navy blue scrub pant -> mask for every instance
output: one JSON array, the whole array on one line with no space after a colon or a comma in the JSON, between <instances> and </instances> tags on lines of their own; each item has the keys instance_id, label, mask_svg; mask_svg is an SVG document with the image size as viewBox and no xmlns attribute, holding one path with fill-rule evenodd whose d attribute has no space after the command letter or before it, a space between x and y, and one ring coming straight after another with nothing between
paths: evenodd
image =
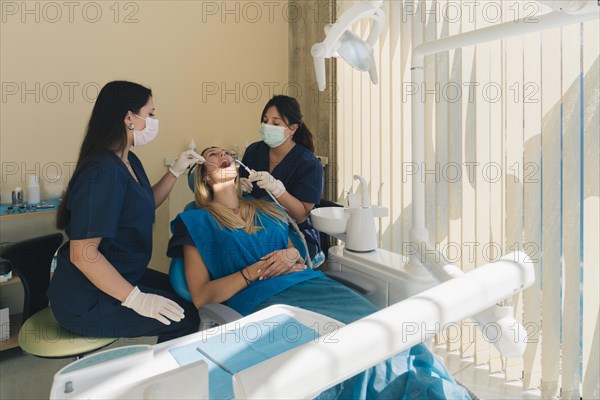
<instances>
[{"instance_id":1,"label":"navy blue scrub pant","mask_svg":"<svg viewBox=\"0 0 600 400\"><path fill-rule=\"evenodd\" d=\"M147 336L158 336L158 343L197 332L199 327L199 319L198 312L193 304L182 299L171 290L168 275L154 270L148 269L144 277L138 286L141 292L157 294L175 301L184 309L185 318L178 322L171 321L171 325L166 325L156 319L142 316L130 309L121 305L120 301L101 292L98 296L98 300L84 315L76 315L66 310L56 307L52 307L53 313L62 326L76 334L88 337L123 338L129 338Z\"/></svg>"}]
</instances>

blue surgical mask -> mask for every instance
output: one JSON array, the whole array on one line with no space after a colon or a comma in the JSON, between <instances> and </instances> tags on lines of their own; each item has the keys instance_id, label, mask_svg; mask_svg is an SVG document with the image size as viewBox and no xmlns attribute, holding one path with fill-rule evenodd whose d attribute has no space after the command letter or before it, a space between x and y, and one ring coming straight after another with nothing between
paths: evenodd
<instances>
[{"instance_id":1,"label":"blue surgical mask","mask_svg":"<svg viewBox=\"0 0 600 400\"><path fill-rule=\"evenodd\" d=\"M269 147L274 148L279 146L287 140L291 135L287 136L285 134L286 127L271 125L262 123L260 128L259 133L262 139Z\"/></svg>"}]
</instances>

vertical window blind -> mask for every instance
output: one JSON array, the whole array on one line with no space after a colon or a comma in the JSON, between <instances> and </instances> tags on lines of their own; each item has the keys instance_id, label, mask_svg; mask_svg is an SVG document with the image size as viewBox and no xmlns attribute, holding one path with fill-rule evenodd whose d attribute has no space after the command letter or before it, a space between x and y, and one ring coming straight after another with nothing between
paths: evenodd
<instances>
[{"instance_id":1,"label":"vertical window blind","mask_svg":"<svg viewBox=\"0 0 600 400\"><path fill-rule=\"evenodd\" d=\"M505 254L519 249L535 260L536 285L506 302L512 303L529 336L515 339L527 341L526 355L518 359L504 359L470 323L463 322L459 340L448 340L447 347L472 358L476 364L487 363L491 372L504 372L507 380L521 379L524 389L541 388L542 397L599 398L599 334L600 231L599 24L598 20L452 50L426 57L424 87L416 87L410 77L411 51L421 43L505 22L535 23L537 15L551 11L536 1L505 0L439 1L392 0L383 2L388 24L374 50L379 74L379 85L372 85L368 76L339 61L337 69L337 200L345 204L347 192L357 190L354 173L368 178L373 203L380 192L383 205L389 207L389 216L378 221L380 248L406 254L412 211L411 179L424 179L426 186L426 221L431 240L445 256L465 271L496 260ZM414 165L411 160L411 96L425 102L425 165ZM358 22L352 30L364 38L369 32L368 22ZM338 1L339 14L356 2Z\"/></svg>"}]
</instances>

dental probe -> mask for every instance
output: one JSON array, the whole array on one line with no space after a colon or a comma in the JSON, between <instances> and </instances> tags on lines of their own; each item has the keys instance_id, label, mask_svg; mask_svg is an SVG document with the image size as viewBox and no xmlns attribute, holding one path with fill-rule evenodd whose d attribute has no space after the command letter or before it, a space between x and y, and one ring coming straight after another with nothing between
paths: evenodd
<instances>
[{"instance_id":1,"label":"dental probe","mask_svg":"<svg viewBox=\"0 0 600 400\"><path fill-rule=\"evenodd\" d=\"M233 376L234 372L221 363L215 358L210 355L210 354L203 350L199 347L196 347L196 350L203 355L209 360L214 363L220 368L224 370L226 372Z\"/></svg>"},{"instance_id":2,"label":"dental probe","mask_svg":"<svg viewBox=\"0 0 600 400\"><path fill-rule=\"evenodd\" d=\"M267 190L265 190L270 196L276 204L280 206L281 208L285 210L284 208L275 197L274 195ZM233 160L238 163L250 174L252 174L253 171L251 170L244 164L241 161L237 160Z\"/></svg>"},{"instance_id":3,"label":"dental probe","mask_svg":"<svg viewBox=\"0 0 600 400\"><path fill-rule=\"evenodd\" d=\"M252 172L248 167L239 160L237 159L236 159L233 161L237 163L241 166L249 173L247 174L251 174Z\"/></svg>"}]
</instances>

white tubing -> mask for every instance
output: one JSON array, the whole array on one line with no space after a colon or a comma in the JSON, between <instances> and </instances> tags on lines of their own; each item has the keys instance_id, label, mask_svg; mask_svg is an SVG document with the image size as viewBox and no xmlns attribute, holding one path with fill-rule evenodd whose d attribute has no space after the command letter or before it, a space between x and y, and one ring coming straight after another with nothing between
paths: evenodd
<instances>
[{"instance_id":1,"label":"white tubing","mask_svg":"<svg viewBox=\"0 0 600 400\"><path fill-rule=\"evenodd\" d=\"M461 276L446 282L344 327L327 336L301 346L238 373L233 378L235 398L266 399L297 398L312 398L324 390L396 354L428 339L452 324L476 314L504 299L532 285L535 280L532 264L518 262L520 255L514 255L512 259L505 258L493 264L484 265ZM511 340L526 341L525 337L516 337Z\"/></svg>"}]
</instances>

